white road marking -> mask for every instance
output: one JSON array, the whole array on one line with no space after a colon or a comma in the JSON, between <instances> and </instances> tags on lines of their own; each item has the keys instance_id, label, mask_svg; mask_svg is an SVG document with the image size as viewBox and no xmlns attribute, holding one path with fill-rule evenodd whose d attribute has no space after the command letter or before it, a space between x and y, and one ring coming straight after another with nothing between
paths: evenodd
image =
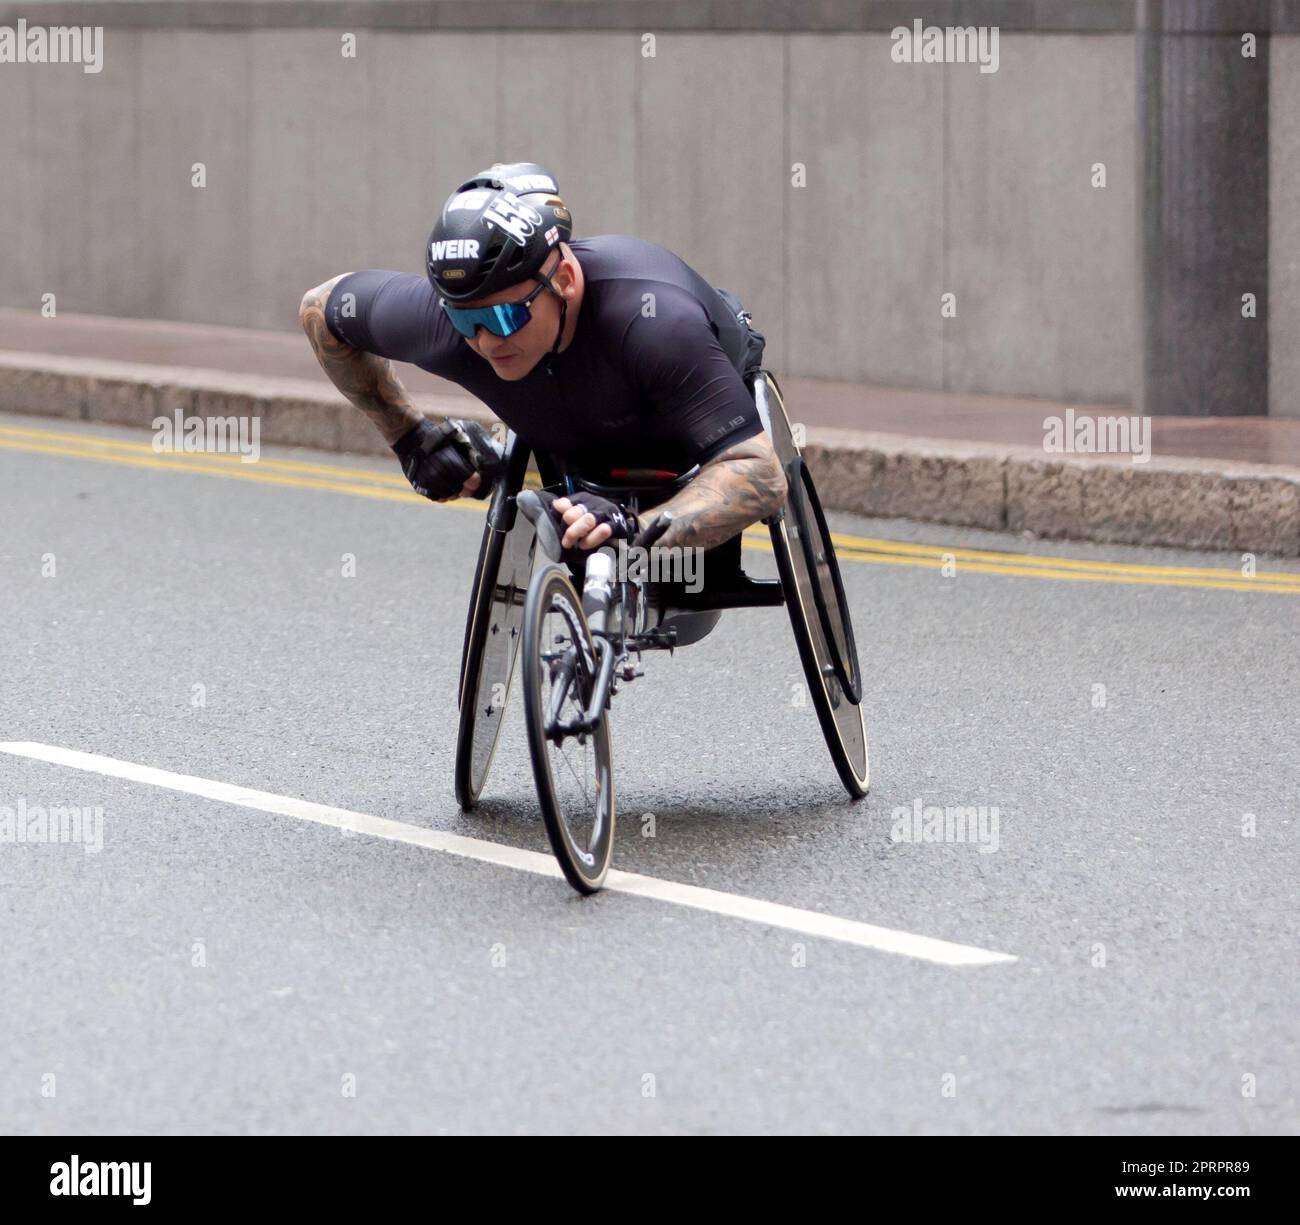
<instances>
[{"instance_id":1,"label":"white road marking","mask_svg":"<svg viewBox=\"0 0 1300 1225\"><path fill-rule=\"evenodd\" d=\"M194 795L247 808L404 843L517 870L562 879L560 868L552 856L460 835L417 827L398 821L69 749L29 742L0 742L0 752ZM984 966L1018 961L1015 956L729 893L611 869L605 889L641 897L948 966Z\"/></svg>"}]
</instances>

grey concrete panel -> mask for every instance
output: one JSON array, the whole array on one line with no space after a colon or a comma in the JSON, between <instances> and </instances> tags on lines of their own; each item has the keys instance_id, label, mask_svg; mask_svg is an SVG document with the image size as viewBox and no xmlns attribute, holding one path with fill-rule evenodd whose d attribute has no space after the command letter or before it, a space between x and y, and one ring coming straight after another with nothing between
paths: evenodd
<instances>
[{"instance_id":1,"label":"grey concrete panel","mask_svg":"<svg viewBox=\"0 0 1300 1225\"><path fill-rule=\"evenodd\" d=\"M499 91L494 83L500 38L494 34L436 33L360 33L358 49L371 63L369 112L372 124L363 152L370 182L369 203L359 241L359 265L422 272L424 244L445 198L463 178L496 160L499 143Z\"/></svg>"},{"instance_id":2,"label":"grey concrete panel","mask_svg":"<svg viewBox=\"0 0 1300 1225\"><path fill-rule=\"evenodd\" d=\"M378 131L369 107L373 57L344 58L338 30L305 32L262 31L252 35L253 65L250 204L257 223L248 234L250 298L244 322L252 326L296 327L296 311L303 291L335 273L367 265L366 252L370 241L372 184L367 168L367 148Z\"/></svg>"},{"instance_id":3,"label":"grey concrete panel","mask_svg":"<svg viewBox=\"0 0 1300 1225\"><path fill-rule=\"evenodd\" d=\"M1270 414L1300 418L1300 210L1295 206L1300 197L1300 38L1272 36L1270 53L1270 141L1269 276L1268 311L1270 372L1269 392Z\"/></svg>"},{"instance_id":4,"label":"grey concrete panel","mask_svg":"<svg viewBox=\"0 0 1300 1225\"><path fill-rule=\"evenodd\" d=\"M574 213L576 237L608 233L635 233L638 193L655 193L655 184L636 181L636 141L637 85L641 62L641 40L638 32L559 34L502 34L501 41L499 160L534 160L546 165L557 176L563 196Z\"/></svg>"},{"instance_id":5,"label":"grey concrete panel","mask_svg":"<svg viewBox=\"0 0 1300 1225\"><path fill-rule=\"evenodd\" d=\"M0 265L5 269L0 288L3 304L35 309L40 306L39 288L42 276L45 223L35 204L40 190L32 169L36 165L38 145L45 137L45 129L33 113L39 67L6 65L0 76L0 184Z\"/></svg>"},{"instance_id":6,"label":"grey concrete panel","mask_svg":"<svg viewBox=\"0 0 1300 1225\"><path fill-rule=\"evenodd\" d=\"M939 387L942 376L941 325L938 310L943 253L942 71L891 62L889 38L881 35L794 35L789 38L787 162L806 166L807 186L792 187L790 165L784 166L775 186L785 199L788 251L784 270L788 299L785 321L788 373L907 386Z\"/></svg>"},{"instance_id":7,"label":"grey concrete panel","mask_svg":"<svg viewBox=\"0 0 1300 1225\"><path fill-rule=\"evenodd\" d=\"M141 205L152 189L143 172L146 148L138 119L142 102L142 62L147 34L113 29L105 32L102 72L88 75L73 66L61 66L77 110L76 139L79 167L73 182L46 179L45 201L73 192L74 214L69 220L69 234L76 232L78 240L68 244L68 252L76 252L79 265L69 273L75 296L67 302L103 303L105 314L140 314L147 302L145 287L139 282L139 269L152 265L154 232L142 222Z\"/></svg>"},{"instance_id":8,"label":"grey concrete panel","mask_svg":"<svg viewBox=\"0 0 1300 1225\"><path fill-rule=\"evenodd\" d=\"M290 328L301 291L329 275L362 265L419 269L422 243L443 197L458 177L498 157L541 156L557 171L582 233L630 231L672 246L709 278L740 293L770 339L768 363L786 373L1076 400L1128 400L1137 382L1133 37L1003 36L1001 69L889 63L887 35L659 33L656 59L641 58L639 33L376 32L360 26L357 59L342 57L338 30L109 31L109 65L99 79L68 66L0 72L5 114L27 116L0 133L0 152L22 172L0 182L0 241L9 252L0 301L31 308L51 281L63 309ZM1275 338L1287 325L1284 299L1299 240L1287 215L1287 178L1274 190ZM1281 170L1295 141L1283 97L1275 149ZM1284 407L1296 373L1281 365L1272 384ZM958 319L939 319L938 293L958 293ZM1106 161L1109 187L1088 186L1091 162ZM807 164L809 187L790 187L790 162ZM189 166L208 163L208 187L190 187Z\"/></svg>"},{"instance_id":9,"label":"grey concrete panel","mask_svg":"<svg viewBox=\"0 0 1300 1225\"><path fill-rule=\"evenodd\" d=\"M322 27L418 29L549 29L833 31L886 31L919 15L934 24L993 24L1016 30L1128 31L1134 28L1136 0L927 0L920 15L916 0L714 0L706 4L696 0L56 0L50 3L0 4L0 21L35 11L47 22L98 20L128 27L169 28L283 28ZM1231 21L1234 12L1247 12L1251 28L1266 28L1269 13L1294 30L1300 22L1287 0L1224 0L1199 20ZM1165 0L1171 5L1187 5L1187 0Z\"/></svg>"},{"instance_id":10,"label":"grey concrete panel","mask_svg":"<svg viewBox=\"0 0 1300 1225\"><path fill-rule=\"evenodd\" d=\"M142 34L136 125L139 144L139 212L134 223L142 229L147 256L138 266L134 310L122 311L106 300L86 308L105 313L151 315L175 320L252 324L257 294L249 278L258 234L278 220L253 209L249 197L253 34L174 32ZM196 164L202 163L205 186L195 186Z\"/></svg>"},{"instance_id":11,"label":"grey concrete panel","mask_svg":"<svg viewBox=\"0 0 1300 1225\"><path fill-rule=\"evenodd\" d=\"M945 321L944 389L999 392L1075 401L1128 402L1137 393L1138 309L1134 108L1134 42L1132 36L1013 35L1001 37L999 71L982 74L971 65L919 66L943 74L946 88L945 189L944 230L947 255L944 291L957 294L957 317ZM1091 186L1092 164L1105 163L1107 187Z\"/></svg>"},{"instance_id":12,"label":"grey concrete panel","mask_svg":"<svg viewBox=\"0 0 1300 1225\"><path fill-rule=\"evenodd\" d=\"M783 154L782 40L755 35L667 34L657 37L655 57L643 59L640 66L636 217L636 234L674 250L712 284L733 290L754 316L755 325L771 337L767 363L783 370L787 365L781 326L784 296L781 253L785 187L789 180Z\"/></svg>"},{"instance_id":13,"label":"grey concrete panel","mask_svg":"<svg viewBox=\"0 0 1300 1225\"><path fill-rule=\"evenodd\" d=\"M4 115L14 161L5 161L3 177L12 181L8 189L18 208L0 220L15 258L12 266L6 261L3 292L6 304L39 307L41 294L54 293L59 311L97 309L113 288L129 305L131 292L124 282L143 256L135 206L136 188L134 102L137 86L140 34L126 31L108 32L100 73L87 73L77 64L5 64L1 75L13 81L5 87L23 99L13 117Z\"/></svg>"}]
</instances>

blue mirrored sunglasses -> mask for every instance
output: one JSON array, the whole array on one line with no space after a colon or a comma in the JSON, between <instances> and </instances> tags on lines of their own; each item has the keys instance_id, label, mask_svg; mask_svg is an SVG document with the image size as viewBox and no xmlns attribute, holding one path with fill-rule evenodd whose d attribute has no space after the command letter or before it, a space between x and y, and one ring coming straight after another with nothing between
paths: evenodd
<instances>
[{"instance_id":1,"label":"blue mirrored sunglasses","mask_svg":"<svg viewBox=\"0 0 1300 1225\"><path fill-rule=\"evenodd\" d=\"M523 299L517 302L507 302L479 308L463 308L454 306L443 300L443 308L455 329L467 339L473 339L479 327L484 327L495 336L507 337L522 329L531 319L531 303L548 287L544 281Z\"/></svg>"}]
</instances>

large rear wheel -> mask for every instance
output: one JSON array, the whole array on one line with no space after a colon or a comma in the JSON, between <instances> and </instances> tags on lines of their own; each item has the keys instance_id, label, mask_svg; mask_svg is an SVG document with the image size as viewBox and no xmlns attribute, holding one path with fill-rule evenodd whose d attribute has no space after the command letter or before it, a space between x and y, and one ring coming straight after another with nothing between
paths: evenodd
<instances>
[{"instance_id":1,"label":"large rear wheel","mask_svg":"<svg viewBox=\"0 0 1300 1225\"><path fill-rule=\"evenodd\" d=\"M791 490L788 505L795 523L796 535L803 548L805 567L811 578L811 595L822 635L830 651L837 678L852 703L860 705L862 693L860 668L848 604L830 533L813 479L802 457L798 456L786 467Z\"/></svg>"},{"instance_id":2,"label":"large rear wheel","mask_svg":"<svg viewBox=\"0 0 1300 1225\"><path fill-rule=\"evenodd\" d=\"M775 381L764 371L754 377L753 388L760 414L787 475L789 490L787 506L770 524L772 543L787 608L805 676L828 750L846 791L855 799L866 794L869 786L869 752L861 705L862 683L854 633L831 537L810 472L804 463Z\"/></svg>"}]
</instances>

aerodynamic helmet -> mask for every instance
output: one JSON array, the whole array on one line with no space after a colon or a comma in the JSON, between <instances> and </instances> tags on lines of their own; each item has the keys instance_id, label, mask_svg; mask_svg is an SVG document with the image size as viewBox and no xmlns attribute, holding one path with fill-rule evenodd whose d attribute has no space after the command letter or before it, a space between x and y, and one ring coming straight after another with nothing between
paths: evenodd
<instances>
[{"instance_id":1,"label":"aerodynamic helmet","mask_svg":"<svg viewBox=\"0 0 1300 1225\"><path fill-rule=\"evenodd\" d=\"M425 268L432 285L443 301L458 303L486 296L534 277L559 242L568 240L572 233L572 217L559 194L554 175L535 163L498 163L462 183L446 201L426 245Z\"/></svg>"}]
</instances>

